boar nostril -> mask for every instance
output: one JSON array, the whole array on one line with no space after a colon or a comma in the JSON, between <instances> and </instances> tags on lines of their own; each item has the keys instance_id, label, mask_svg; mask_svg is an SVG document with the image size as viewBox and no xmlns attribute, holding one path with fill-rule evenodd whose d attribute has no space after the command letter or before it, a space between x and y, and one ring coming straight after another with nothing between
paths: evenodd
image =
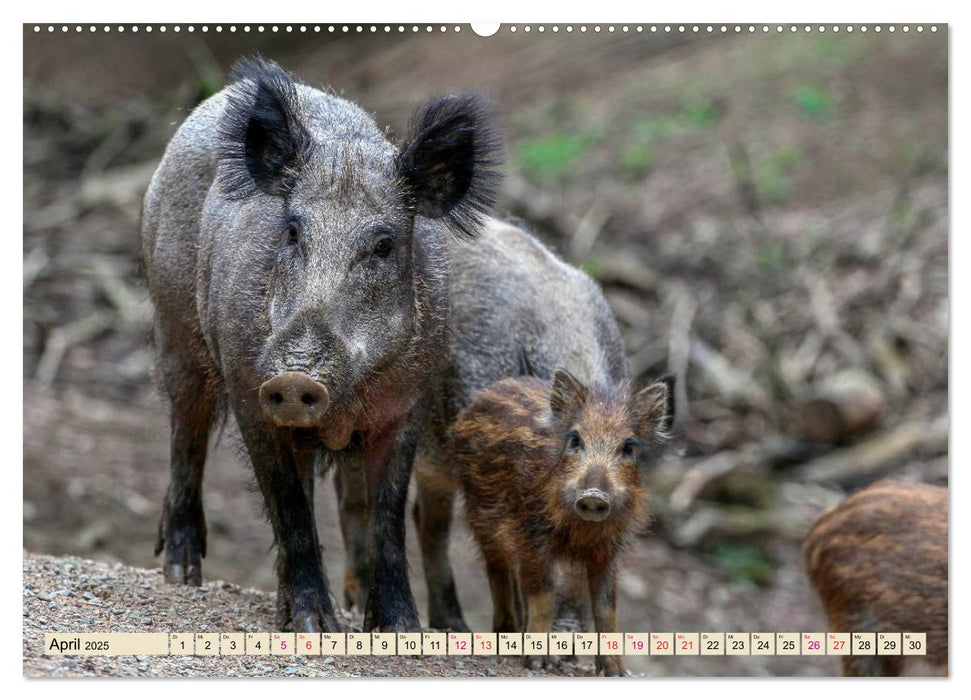
<instances>
[{"instance_id":1,"label":"boar nostril","mask_svg":"<svg viewBox=\"0 0 971 700\"><path fill-rule=\"evenodd\" d=\"M309 393L304 393L301 398L302 403L306 405L311 406L317 403L317 397Z\"/></svg>"},{"instance_id":2,"label":"boar nostril","mask_svg":"<svg viewBox=\"0 0 971 700\"><path fill-rule=\"evenodd\" d=\"M270 395L270 400L275 403L279 404L283 403L284 399L282 394L278 392L275 392Z\"/></svg>"}]
</instances>

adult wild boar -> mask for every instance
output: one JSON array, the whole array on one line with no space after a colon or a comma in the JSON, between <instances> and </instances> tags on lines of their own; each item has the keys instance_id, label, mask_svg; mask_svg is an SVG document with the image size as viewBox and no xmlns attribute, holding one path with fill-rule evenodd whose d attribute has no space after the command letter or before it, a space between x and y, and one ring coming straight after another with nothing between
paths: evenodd
<instances>
[{"instance_id":1,"label":"adult wild boar","mask_svg":"<svg viewBox=\"0 0 971 700\"><path fill-rule=\"evenodd\" d=\"M171 479L160 522L156 553L164 552L165 580L198 585L207 543L201 483L211 426L223 405L234 415L263 496L277 547L278 626L299 631L340 630L327 590L313 514L314 474L338 452L363 465L369 518L368 545L372 575L365 614L366 629L400 630L420 627L406 572L404 512L418 432L408 428L408 414L447 354L448 239L475 236L495 195L498 140L490 124L490 105L474 93L432 100L417 111L404 144L396 147L359 106L296 82L278 66L258 59L237 62L228 87L196 108L172 139L145 195L141 231L141 255L155 311L154 330L160 380L171 401Z\"/></svg>"},{"instance_id":2,"label":"adult wild boar","mask_svg":"<svg viewBox=\"0 0 971 700\"><path fill-rule=\"evenodd\" d=\"M565 368L587 386L620 384L628 380L629 370L618 325L597 283L581 271L563 262L537 239L519 227L490 218L474 245L450 242L449 339L446 366L434 376L410 423L421 436L415 466L417 493L414 515L428 587L429 626L468 631L461 610L448 554L453 505L459 488L459 478L447 453L448 432L460 412L470 405L477 392L506 377L527 374L551 381L558 366ZM345 600L348 605L360 605L370 579L363 532L367 530L365 487L359 471L343 466L336 473L348 564L345 576Z\"/></svg>"}]
</instances>

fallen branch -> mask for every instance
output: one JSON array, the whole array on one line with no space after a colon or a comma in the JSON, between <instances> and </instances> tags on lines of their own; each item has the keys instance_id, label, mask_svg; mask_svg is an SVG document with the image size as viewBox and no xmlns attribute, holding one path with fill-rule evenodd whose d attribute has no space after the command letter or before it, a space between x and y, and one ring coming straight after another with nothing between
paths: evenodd
<instances>
[{"instance_id":1,"label":"fallen branch","mask_svg":"<svg viewBox=\"0 0 971 700\"><path fill-rule=\"evenodd\" d=\"M710 483L716 479L740 468L763 462L764 456L757 445L749 444L738 450L722 451L696 462L686 473L669 497L669 507L674 512L682 512L688 509L702 490Z\"/></svg>"},{"instance_id":2,"label":"fallen branch","mask_svg":"<svg viewBox=\"0 0 971 700\"><path fill-rule=\"evenodd\" d=\"M35 379L45 388L52 384L65 354L73 346L86 341L96 336L113 325L115 318L115 314L103 312L96 312L79 320L56 328L51 331L34 375Z\"/></svg>"},{"instance_id":3,"label":"fallen branch","mask_svg":"<svg viewBox=\"0 0 971 700\"><path fill-rule=\"evenodd\" d=\"M588 264L594 273L599 283L605 285L609 284L627 286L649 294L656 294L661 284L656 273L643 263L638 256L619 254L599 254L591 258Z\"/></svg>"},{"instance_id":4,"label":"fallen branch","mask_svg":"<svg viewBox=\"0 0 971 700\"><path fill-rule=\"evenodd\" d=\"M675 292L675 301L670 323L668 361L668 369L676 378L674 391L675 397L675 422L679 425L690 419L690 409L687 398L687 372L689 357L691 327L698 307L698 301L694 294L679 286Z\"/></svg>"},{"instance_id":5,"label":"fallen branch","mask_svg":"<svg viewBox=\"0 0 971 700\"><path fill-rule=\"evenodd\" d=\"M594 202L584 214L570 237L570 251L571 259L575 261L581 261L587 258L610 215L609 209L602 204L600 198L595 193Z\"/></svg>"},{"instance_id":6,"label":"fallen branch","mask_svg":"<svg viewBox=\"0 0 971 700\"><path fill-rule=\"evenodd\" d=\"M805 533L808 524L796 514L758 508L736 507L728 508L705 506L700 508L682 523L672 528L672 540L675 545L681 547L697 547L704 543L712 543L718 541L735 541L755 537L779 537L791 540L799 540Z\"/></svg>"},{"instance_id":7,"label":"fallen branch","mask_svg":"<svg viewBox=\"0 0 971 700\"><path fill-rule=\"evenodd\" d=\"M718 394L722 396L730 402L742 401L754 407L763 408L768 405L768 398L765 392L752 377L736 369L732 363L701 339L692 336L689 347L689 360L701 369Z\"/></svg>"},{"instance_id":8,"label":"fallen branch","mask_svg":"<svg viewBox=\"0 0 971 700\"><path fill-rule=\"evenodd\" d=\"M946 452L948 448L949 419L946 414L929 421L917 421L909 422L865 442L837 451L816 459L796 469L793 473L794 478L804 481L847 483L873 478L891 463L899 461L917 451L939 453Z\"/></svg>"}]
</instances>

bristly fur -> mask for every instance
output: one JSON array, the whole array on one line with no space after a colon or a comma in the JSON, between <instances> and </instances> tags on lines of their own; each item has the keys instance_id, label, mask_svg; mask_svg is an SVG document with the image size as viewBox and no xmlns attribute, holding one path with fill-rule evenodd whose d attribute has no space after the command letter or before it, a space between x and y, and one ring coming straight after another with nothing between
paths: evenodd
<instances>
[{"instance_id":1,"label":"bristly fur","mask_svg":"<svg viewBox=\"0 0 971 700\"><path fill-rule=\"evenodd\" d=\"M497 169L501 162L501 136L495 123L494 106L488 99L476 92L453 94L430 101L416 111L409 129L410 136L398 157L398 171L410 186L416 213L432 218L440 218L455 235L469 239L475 238L494 203L501 176Z\"/></svg>"},{"instance_id":2,"label":"bristly fur","mask_svg":"<svg viewBox=\"0 0 971 700\"><path fill-rule=\"evenodd\" d=\"M260 191L276 196L283 196L292 188L302 167L315 147L312 137L300 120L298 98L293 78L276 64L257 56L240 58L234 65L230 73L227 105L218 127L219 186L225 197L232 199L244 199Z\"/></svg>"},{"instance_id":3,"label":"bristly fur","mask_svg":"<svg viewBox=\"0 0 971 700\"><path fill-rule=\"evenodd\" d=\"M517 372L518 376L522 376L539 377L528 357L525 347L520 346L517 355Z\"/></svg>"},{"instance_id":4,"label":"bristly fur","mask_svg":"<svg viewBox=\"0 0 971 700\"><path fill-rule=\"evenodd\" d=\"M678 409L675 400L676 376L673 374L665 374L656 381L664 383L667 387L667 397L668 413L660 428L665 437L670 438L674 426L675 418L678 414Z\"/></svg>"}]
</instances>

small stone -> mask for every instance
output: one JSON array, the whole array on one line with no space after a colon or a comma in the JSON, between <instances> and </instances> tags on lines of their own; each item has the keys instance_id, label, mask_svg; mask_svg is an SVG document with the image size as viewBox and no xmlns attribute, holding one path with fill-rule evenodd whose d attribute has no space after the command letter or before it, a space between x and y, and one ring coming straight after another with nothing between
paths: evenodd
<instances>
[{"instance_id":1,"label":"small stone","mask_svg":"<svg viewBox=\"0 0 971 700\"><path fill-rule=\"evenodd\" d=\"M296 674L297 670L294 666L289 666L284 669L284 675L290 676Z\"/></svg>"},{"instance_id":2,"label":"small stone","mask_svg":"<svg viewBox=\"0 0 971 700\"><path fill-rule=\"evenodd\" d=\"M323 664L328 665L333 664L336 660L332 657L326 657L322 662Z\"/></svg>"}]
</instances>

